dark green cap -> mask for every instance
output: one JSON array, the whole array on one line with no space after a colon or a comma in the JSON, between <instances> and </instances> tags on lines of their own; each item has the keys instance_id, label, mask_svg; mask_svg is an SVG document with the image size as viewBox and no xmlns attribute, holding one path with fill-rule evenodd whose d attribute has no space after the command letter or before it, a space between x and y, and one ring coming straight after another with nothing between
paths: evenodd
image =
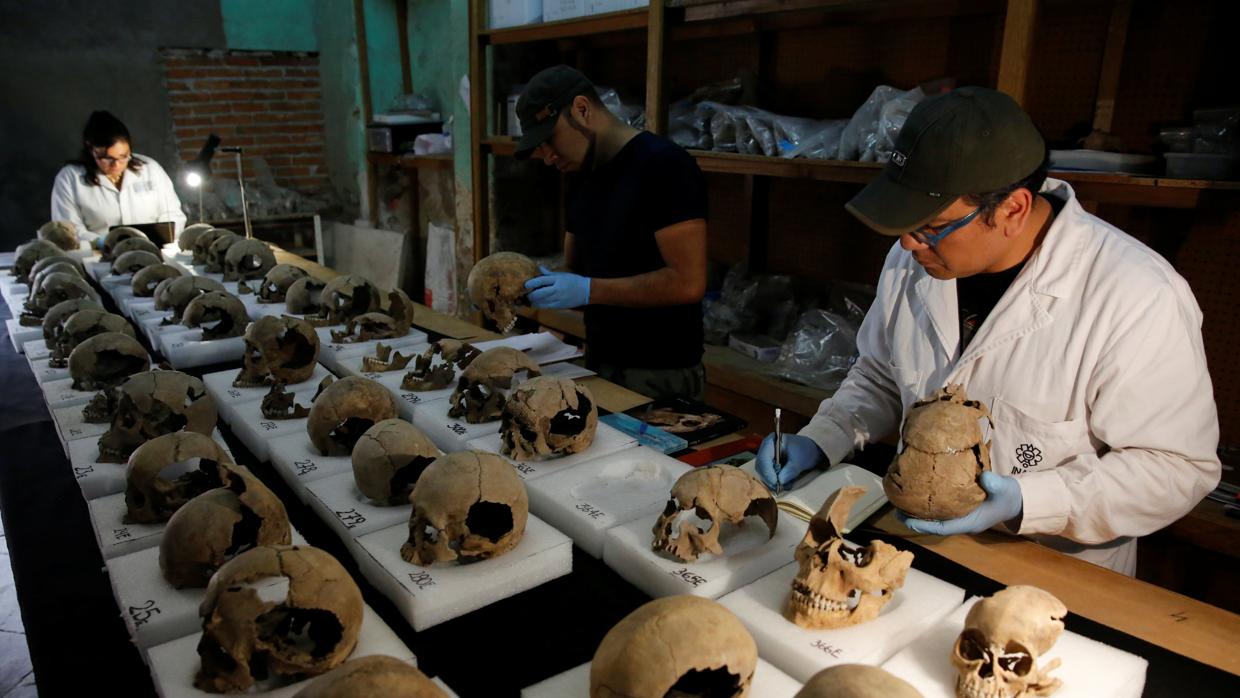
<instances>
[{"instance_id":1,"label":"dark green cap","mask_svg":"<svg viewBox=\"0 0 1240 698\"><path fill-rule=\"evenodd\" d=\"M542 71L532 77L517 101L516 112L523 132L514 155L519 161L528 158L531 152L550 138L560 112L571 103L574 97L594 89L593 84L580 72L566 65L558 65Z\"/></svg>"},{"instance_id":2,"label":"dark green cap","mask_svg":"<svg viewBox=\"0 0 1240 698\"><path fill-rule=\"evenodd\" d=\"M1006 93L980 87L965 87L923 100L911 112L895 141L891 158L880 174L848 203L845 208L873 230L885 235L898 236L924 226L962 195L984 193L1010 186L1032 174L1043 162L1046 152L1044 140L1028 115Z\"/></svg>"}]
</instances>

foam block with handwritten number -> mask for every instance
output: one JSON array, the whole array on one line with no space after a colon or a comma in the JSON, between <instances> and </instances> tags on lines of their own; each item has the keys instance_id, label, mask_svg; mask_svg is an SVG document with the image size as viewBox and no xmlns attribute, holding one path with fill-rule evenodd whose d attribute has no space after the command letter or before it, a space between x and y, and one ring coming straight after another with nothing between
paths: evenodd
<instances>
[{"instance_id":1,"label":"foam block with handwritten number","mask_svg":"<svg viewBox=\"0 0 1240 698\"><path fill-rule=\"evenodd\" d=\"M270 461L270 443L276 439L287 435L298 434L306 434L307 418L287 419L271 419L263 415L261 400L232 405L230 411L230 425L234 433L260 461ZM317 391L317 386L311 384L293 392L295 403L308 408L312 405L311 401Z\"/></svg>"},{"instance_id":2,"label":"foam block with handwritten number","mask_svg":"<svg viewBox=\"0 0 1240 698\"><path fill-rule=\"evenodd\" d=\"M455 389L456 383L455 379L446 388L426 391L414 391L400 388L408 369L402 370L376 373L370 372L363 372L359 375L376 381L388 388L396 397L397 404L401 417L407 421L412 421L414 412L418 407L431 402L446 400Z\"/></svg>"},{"instance_id":3,"label":"foam block with handwritten number","mask_svg":"<svg viewBox=\"0 0 1240 698\"><path fill-rule=\"evenodd\" d=\"M110 422L89 423L85 421L83 414L84 405L73 405L73 406L57 408L52 410L52 416L63 449L68 456L68 446L69 442L85 438L96 439L110 428Z\"/></svg>"},{"instance_id":4,"label":"foam block with handwritten number","mask_svg":"<svg viewBox=\"0 0 1240 698\"><path fill-rule=\"evenodd\" d=\"M914 638L959 607L964 598L963 589L913 569L909 569L904 586L898 590L876 619L856 626L830 630L809 630L786 620L782 614L798 564L792 563L721 598L720 602L734 612L748 628L756 641L761 655L798 680L807 681L817 672L829 666L847 663L878 664L889 658Z\"/></svg>"},{"instance_id":5,"label":"foam block with handwritten number","mask_svg":"<svg viewBox=\"0 0 1240 698\"><path fill-rule=\"evenodd\" d=\"M40 385L49 410L76 405L84 405L91 400L98 391L81 391L72 389L72 378L49 381Z\"/></svg>"},{"instance_id":6,"label":"foam block with handwritten number","mask_svg":"<svg viewBox=\"0 0 1240 698\"><path fill-rule=\"evenodd\" d=\"M528 482L550 474L561 472L572 467L604 457L617 452L637 447L636 439L608 425L599 423L592 443L587 449L581 452L560 457L537 460L514 462L520 476ZM467 445L468 449L499 453L501 449L501 435L497 432L470 441Z\"/></svg>"},{"instance_id":7,"label":"foam block with handwritten number","mask_svg":"<svg viewBox=\"0 0 1240 698\"><path fill-rule=\"evenodd\" d=\"M379 506L360 493L351 470L306 483L306 502L336 533L343 541L348 542L366 534L408 522L413 506L408 503L396 506Z\"/></svg>"},{"instance_id":8,"label":"foam block with handwritten number","mask_svg":"<svg viewBox=\"0 0 1240 698\"><path fill-rule=\"evenodd\" d=\"M103 463L98 461L99 454L98 439L85 438L68 442L69 458L73 474L82 490L83 494L88 500L122 492L126 489L126 463ZM228 452L227 447L217 428L212 437Z\"/></svg>"},{"instance_id":9,"label":"foam block with handwritten number","mask_svg":"<svg viewBox=\"0 0 1240 698\"><path fill-rule=\"evenodd\" d=\"M50 357L44 357L40 359L36 359L28 356L29 364L37 382L41 384L52 381L65 379L70 377L67 366L62 368L54 368L49 365L50 361ZM33 342L26 342L27 346L33 344Z\"/></svg>"},{"instance_id":10,"label":"foam block with handwritten number","mask_svg":"<svg viewBox=\"0 0 1240 698\"><path fill-rule=\"evenodd\" d=\"M269 461L302 501L306 501L305 483L343 472L351 472L351 456L324 456L311 444L308 434L304 432L278 438L269 443Z\"/></svg>"},{"instance_id":11,"label":"foam block with handwritten number","mask_svg":"<svg viewBox=\"0 0 1240 698\"><path fill-rule=\"evenodd\" d=\"M21 325L18 317L13 317L5 321L10 338L15 350L19 353L23 353L25 343L42 338L42 325L29 327ZM19 315L22 309L22 305L17 305L15 311L11 305L10 308L15 316Z\"/></svg>"},{"instance_id":12,"label":"foam block with handwritten number","mask_svg":"<svg viewBox=\"0 0 1240 698\"><path fill-rule=\"evenodd\" d=\"M105 560L125 555L149 548L158 546L167 523L147 524L127 524L122 521L127 509L123 492L88 500L87 504L96 539Z\"/></svg>"},{"instance_id":13,"label":"foam block with handwritten number","mask_svg":"<svg viewBox=\"0 0 1240 698\"><path fill-rule=\"evenodd\" d=\"M180 370L226 362L240 362L244 354L245 348L243 337L239 336L204 341L202 329L193 329L179 334L166 334L161 337L161 350L175 369Z\"/></svg>"},{"instance_id":14,"label":"foam block with handwritten number","mask_svg":"<svg viewBox=\"0 0 1240 698\"><path fill-rule=\"evenodd\" d=\"M202 380L207 391L213 399L222 418L230 424L235 420L234 407L247 402L260 401L271 390L271 386L253 387L234 387L233 382L241 371L239 367L203 375ZM322 380L331 374L329 370L321 364L317 364L310 378L305 381L285 386L288 391L298 391L310 388L316 389Z\"/></svg>"},{"instance_id":15,"label":"foam block with handwritten number","mask_svg":"<svg viewBox=\"0 0 1240 698\"><path fill-rule=\"evenodd\" d=\"M520 698L578 698L589 694L590 663L586 663L521 690ZM802 684L782 672L759 656L749 692L750 696L765 698L791 698L802 688Z\"/></svg>"},{"instance_id":16,"label":"foam block with handwritten number","mask_svg":"<svg viewBox=\"0 0 1240 698\"><path fill-rule=\"evenodd\" d=\"M51 351L47 345L46 340L41 337L38 339L32 340L25 343L24 350L28 360L32 362L46 359L50 357Z\"/></svg>"},{"instance_id":17,"label":"foam block with handwritten number","mask_svg":"<svg viewBox=\"0 0 1240 698\"><path fill-rule=\"evenodd\" d=\"M437 400L432 402L423 403L414 407L411 422L420 429L444 452L449 453L467 450L470 441L499 431L502 422L498 418L492 421L475 424L468 423L464 418L457 419L449 416L450 400Z\"/></svg>"}]
</instances>

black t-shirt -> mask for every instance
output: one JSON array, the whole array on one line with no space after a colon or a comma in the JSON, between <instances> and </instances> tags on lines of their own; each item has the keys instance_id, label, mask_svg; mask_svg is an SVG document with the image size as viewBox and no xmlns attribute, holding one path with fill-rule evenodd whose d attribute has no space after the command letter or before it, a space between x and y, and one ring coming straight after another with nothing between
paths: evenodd
<instances>
[{"instance_id":1,"label":"black t-shirt","mask_svg":"<svg viewBox=\"0 0 1240 698\"><path fill-rule=\"evenodd\" d=\"M655 240L655 231L681 222L707 218L706 182L694 158L669 140L644 131L629 141L612 160L570 184L567 211L568 231L574 235L577 272L593 278L620 278L651 272L666 266ZM692 367L701 361L703 339L701 303L638 308L590 304L585 310L589 361L622 367L662 369Z\"/></svg>"}]
</instances>

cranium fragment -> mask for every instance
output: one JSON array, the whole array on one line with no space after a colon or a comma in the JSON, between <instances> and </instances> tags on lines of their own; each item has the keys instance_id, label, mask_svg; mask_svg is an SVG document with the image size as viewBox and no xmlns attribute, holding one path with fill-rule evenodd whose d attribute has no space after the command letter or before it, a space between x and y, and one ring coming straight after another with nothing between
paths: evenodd
<instances>
[{"instance_id":1,"label":"cranium fragment","mask_svg":"<svg viewBox=\"0 0 1240 698\"><path fill-rule=\"evenodd\" d=\"M150 369L150 362L146 351L132 336L118 332L103 332L87 339L76 346L69 357L68 366L74 390L84 391L101 390L119 385L131 376Z\"/></svg>"},{"instance_id":2,"label":"cranium fragment","mask_svg":"<svg viewBox=\"0 0 1240 698\"><path fill-rule=\"evenodd\" d=\"M181 324L191 328L202 328L202 336L204 340L210 340L242 336L246 330L249 320L248 312L241 300L225 291L211 291L199 295L189 302L182 316Z\"/></svg>"},{"instance_id":3,"label":"cranium fragment","mask_svg":"<svg viewBox=\"0 0 1240 698\"><path fill-rule=\"evenodd\" d=\"M138 238L150 241L143 232L135 228L124 226L119 226L112 229L105 235L101 252L101 261L106 262L111 262L117 254L116 249L117 245L126 240L132 238Z\"/></svg>"},{"instance_id":4,"label":"cranium fragment","mask_svg":"<svg viewBox=\"0 0 1240 698\"><path fill-rule=\"evenodd\" d=\"M734 614L716 601L689 595L681 595L657 599L646 603L625 617L606 634L595 653L590 668L590 698L663 698L673 696L709 696L721 698L742 698L748 695L758 660L756 642Z\"/></svg>"},{"instance_id":5,"label":"cranium fragment","mask_svg":"<svg viewBox=\"0 0 1240 698\"><path fill-rule=\"evenodd\" d=\"M332 324L342 324L363 314L380 310L382 299L379 290L363 277L355 275L341 275L328 282L321 293L322 309Z\"/></svg>"},{"instance_id":6,"label":"cranium fragment","mask_svg":"<svg viewBox=\"0 0 1240 698\"><path fill-rule=\"evenodd\" d=\"M78 345L94 336L108 332L120 333L136 339L136 335L132 325L124 317L96 308L88 308L76 312L66 320L52 350L49 365L58 368L66 367L69 358Z\"/></svg>"},{"instance_id":7,"label":"cranium fragment","mask_svg":"<svg viewBox=\"0 0 1240 698\"><path fill-rule=\"evenodd\" d=\"M266 272L262 282L259 286L257 293L258 300L262 303L280 303L285 302L287 290L298 279L307 277L308 273L299 267L288 264L277 264Z\"/></svg>"},{"instance_id":8,"label":"cranium fragment","mask_svg":"<svg viewBox=\"0 0 1240 698\"><path fill-rule=\"evenodd\" d=\"M38 284L40 276L53 271L60 271L74 274L85 279L87 274L79 259L66 255L51 255L38 260L31 268L30 275L32 288Z\"/></svg>"},{"instance_id":9,"label":"cranium fragment","mask_svg":"<svg viewBox=\"0 0 1240 698\"><path fill-rule=\"evenodd\" d=\"M326 324L326 318L323 313L322 296L326 283L315 278L307 276L296 280L290 285L285 295L286 310L289 314L306 316L308 321L313 317L322 317L322 324Z\"/></svg>"},{"instance_id":10,"label":"cranium fragment","mask_svg":"<svg viewBox=\"0 0 1240 698\"><path fill-rule=\"evenodd\" d=\"M42 259L49 257L68 256L58 247L49 241L36 239L18 246L12 269L12 273L18 282L28 284L32 282L31 275L35 264Z\"/></svg>"},{"instance_id":11,"label":"cranium fragment","mask_svg":"<svg viewBox=\"0 0 1240 698\"><path fill-rule=\"evenodd\" d=\"M382 655L372 655L363 658L353 659L315 680L296 694L293 698L368 698L382 696L396 698L447 698L447 694L415 667L393 657Z\"/></svg>"},{"instance_id":12,"label":"cranium fragment","mask_svg":"<svg viewBox=\"0 0 1240 698\"><path fill-rule=\"evenodd\" d=\"M211 273L223 273L228 249L247 238L228 232L217 237L211 242L206 255L206 272Z\"/></svg>"},{"instance_id":13,"label":"cranium fragment","mask_svg":"<svg viewBox=\"0 0 1240 698\"><path fill-rule=\"evenodd\" d=\"M226 292L224 286L216 280L201 276L186 275L172 280L166 285L161 283L157 288L154 297L156 310L172 310L172 316L166 320L164 324L174 324L179 323L189 303L203 293L212 292Z\"/></svg>"},{"instance_id":14,"label":"cranium fragment","mask_svg":"<svg viewBox=\"0 0 1240 698\"><path fill-rule=\"evenodd\" d=\"M538 266L526 256L512 252L497 252L486 257L478 262L468 274L467 287L473 304L482 310L483 314L497 325L502 333L510 332L517 319L512 309L519 304L528 304L526 298L528 291L525 287L525 282L539 275Z\"/></svg>"},{"instance_id":15,"label":"cranium fragment","mask_svg":"<svg viewBox=\"0 0 1240 698\"><path fill-rule=\"evenodd\" d=\"M131 282L131 289L136 297L152 297L156 288L160 282L180 277L183 273L179 268L165 263L161 263L142 268L135 273Z\"/></svg>"},{"instance_id":16,"label":"cranium fragment","mask_svg":"<svg viewBox=\"0 0 1240 698\"><path fill-rule=\"evenodd\" d=\"M54 244L61 249L67 251L77 250L80 244L75 226L71 222L65 221L53 220L41 225L37 232L38 239L45 240Z\"/></svg>"},{"instance_id":17,"label":"cranium fragment","mask_svg":"<svg viewBox=\"0 0 1240 698\"><path fill-rule=\"evenodd\" d=\"M372 380L351 375L332 383L315 398L308 419L307 428L311 442L323 456L347 456L351 454L358 439L377 422L397 417L397 408L394 396L382 385Z\"/></svg>"},{"instance_id":18,"label":"cranium fragment","mask_svg":"<svg viewBox=\"0 0 1240 698\"><path fill-rule=\"evenodd\" d=\"M351 460L355 481L362 494L380 505L392 506L409 503L409 494L424 470L441 455L437 447L421 430L409 423L398 419L388 419L377 423L364 433L354 446Z\"/></svg>"},{"instance_id":19,"label":"cranium fragment","mask_svg":"<svg viewBox=\"0 0 1240 698\"><path fill-rule=\"evenodd\" d=\"M220 464L218 470L223 486L210 489L187 501L172 514L161 540L159 562L163 577L175 588L201 588L206 586L214 573L231 558L256 546L271 545L285 545L291 542L291 528L284 505L279 498L245 467L231 464Z\"/></svg>"},{"instance_id":20,"label":"cranium fragment","mask_svg":"<svg viewBox=\"0 0 1240 698\"><path fill-rule=\"evenodd\" d=\"M195 243L200 235L214 227L205 223L195 223L185 227L177 238L177 244L179 249L184 252L192 252Z\"/></svg>"},{"instance_id":21,"label":"cranium fragment","mask_svg":"<svg viewBox=\"0 0 1240 698\"><path fill-rule=\"evenodd\" d=\"M409 332L407 324L402 332L395 321L385 313L377 312L370 312L345 321L345 328L341 331L331 330L330 335L333 343L357 343L366 342L377 339L390 339L400 337Z\"/></svg>"},{"instance_id":22,"label":"cranium fragment","mask_svg":"<svg viewBox=\"0 0 1240 698\"><path fill-rule=\"evenodd\" d=\"M211 246L215 240L224 235L236 235L227 229L216 228L212 228L197 235L193 243L192 263L195 267L208 264L208 258Z\"/></svg>"},{"instance_id":23,"label":"cranium fragment","mask_svg":"<svg viewBox=\"0 0 1240 698\"><path fill-rule=\"evenodd\" d=\"M410 496L413 506L409 527L410 536L401 549L401 558L415 565L429 566L436 562L484 560L501 555L515 548L523 536L528 516L528 496L524 483L510 464L497 454L474 451L464 451L445 455L435 460L422 472Z\"/></svg>"},{"instance_id":24,"label":"cranium fragment","mask_svg":"<svg viewBox=\"0 0 1240 698\"><path fill-rule=\"evenodd\" d=\"M1063 682L1049 674L1062 663L1057 658L1039 667L1039 661L1053 646L1063 631L1067 609L1061 601L1049 593L1036 587L1019 585L1009 587L974 604L967 615L962 633L958 637L952 651L951 660L958 672L956 691L957 698L1027 698L1052 695Z\"/></svg>"},{"instance_id":25,"label":"cranium fragment","mask_svg":"<svg viewBox=\"0 0 1240 698\"><path fill-rule=\"evenodd\" d=\"M541 374L539 365L522 352L510 347L499 346L480 353L462 372L456 388L450 397L449 415L457 419L464 417L467 422L475 424L498 419L501 415L506 399L506 391L511 387L515 372L525 370L529 378Z\"/></svg>"},{"instance_id":26,"label":"cranium fragment","mask_svg":"<svg viewBox=\"0 0 1240 698\"><path fill-rule=\"evenodd\" d=\"M985 500L986 494L978 482L981 473L990 469L990 441L984 441L980 420L989 419L989 412L982 403L968 399L962 385L950 385L928 398L913 404L906 418L902 432L902 448L891 464L883 481L884 491L893 505L910 516L923 519L942 520L965 516Z\"/></svg>"},{"instance_id":27,"label":"cranium fragment","mask_svg":"<svg viewBox=\"0 0 1240 698\"><path fill-rule=\"evenodd\" d=\"M720 556L723 552L719 539L724 524L742 524L748 516L757 515L768 526L768 540L774 537L778 521L777 503L766 486L745 471L729 466L707 466L696 468L682 475L672 487L670 499L652 529L654 536L652 548L655 552L667 553L681 561L691 562L707 551ZM705 522L709 528L701 529L699 523L684 516L677 531L675 525L684 512L695 512L697 519Z\"/></svg>"},{"instance_id":28,"label":"cranium fragment","mask_svg":"<svg viewBox=\"0 0 1240 698\"><path fill-rule=\"evenodd\" d=\"M268 271L275 267L276 263L274 255L268 244L256 239L243 239L228 247L224 261L224 281L250 281L264 278Z\"/></svg>"},{"instance_id":29,"label":"cranium fragment","mask_svg":"<svg viewBox=\"0 0 1240 698\"><path fill-rule=\"evenodd\" d=\"M193 682L198 689L216 692L245 692L255 684L255 677L299 678L320 675L343 663L354 650L361 629L364 606L360 590L343 566L332 555L310 546L263 546L243 553L224 565L211 580L200 608L204 632L197 648L203 663ZM283 594L274 595L269 585L277 579L288 586Z\"/></svg>"},{"instance_id":30,"label":"cranium fragment","mask_svg":"<svg viewBox=\"0 0 1240 698\"><path fill-rule=\"evenodd\" d=\"M138 447L129 458L126 476L125 500L127 508L123 521L129 524L148 524L166 521L186 502L210 489L223 486L218 465L232 461L223 449L209 436L193 432L175 432L155 438ZM177 476L167 477L168 472L182 462L194 465Z\"/></svg>"},{"instance_id":31,"label":"cranium fragment","mask_svg":"<svg viewBox=\"0 0 1240 698\"><path fill-rule=\"evenodd\" d=\"M154 243L144 236L126 238L117 243L112 251L113 254L112 261L118 259L127 252L136 251L141 251L150 253L162 262L162 253L158 247Z\"/></svg>"},{"instance_id":32,"label":"cranium fragment","mask_svg":"<svg viewBox=\"0 0 1240 698\"><path fill-rule=\"evenodd\" d=\"M53 348L57 342L66 321L79 310L90 309L103 310L102 306L95 300L82 298L63 302L53 305L45 315L42 326L44 340L49 348Z\"/></svg>"},{"instance_id":33,"label":"cranium fragment","mask_svg":"<svg viewBox=\"0 0 1240 698\"><path fill-rule=\"evenodd\" d=\"M906 681L876 666L857 664L843 664L830 667L815 674L793 698L923 698L922 694Z\"/></svg>"},{"instance_id":34,"label":"cranium fragment","mask_svg":"<svg viewBox=\"0 0 1240 698\"><path fill-rule=\"evenodd\" d=\"M501 418L502 454L519 461L535 460L563 456L584 451L592 444L598 423L597 407L589 390L569 379L547 376L540 376L528 380L512 390L504 407Z\"/></svg>"},{"instance_id":35,"label":"cranium fragment","mask_svg":"<svg viewBox=\"0 0 1240 698\"><path fill-rule=\"evenodd\" d=\"M160 258L144 250L132 250L120 254L114 259L111 269L113 275L131 275L147 267L161 264Z\"/></svg>"},{"instance_id":36,"label":"cranium fragment","mask_svg":"<svg viewBox=\"0 0 1240 698\"><path fill-rule=\"evenodd\" d=\"M413 354L406 356L398 351L394 352L391 346L376 342L373 355L366 355L362 357L362 370L366 372L377 373L404 369L413 358Z\"/></svg>"},{"instance_id":37,"label":"cranium fragment","mask_svg":"<svg viewBox=\"0 0 1240 698\"><path fill-rule=\"evenodd\" d=\"M277 382L272 385L271 390L261 399L260 410L264 417L277 420L298 419L309 417L310 409L296 402L296 397L294 393L286 391L283 384Z\"/></svg>"},{"instance_id":38,"label":"cranium fragment","mask_svg":"<svg viewBox=\"0 0 1240 698\"><path fill-rule=\"evenodd\" d=\"M250 324L244 335L245 351L243 358L243 367L232 383L238 387L254 387L268 385L273 383L294 384L308 380L314 372L319 352L319 337L312 327L303 320L289 316L264 316Z\"/></svg>"},{"instance_id":39,"label":"cranium fragment","mask_svg":"<svg viewBox=\"0 0 1240 698\"><path fill-rule=\"evenodd\" d=\"M457 380L457 375L482 353L472 345L453 339L442 339L434 343L414 359L414 368L405 375L401 384L401 389L419 391L439 390L447 387Z\"/></svg>"},{"instance_id":40,"label":"cranium fragment","mask_svg":"<svg viewBox=\"0 0 1240 698\"><path fill-rule=\"evenodd\" d=\"M52 306L68 300L83 299L98 301L98 296L90 285L81 277L73 273L57 271L53 271L39 277L25 303L25 307L20 319L20 324L24 326L41 326L43 318Z\"/></svg>"},{"instance_id":41,"label":"cranium fragment","mask_svg":"<svg viewBox=\"0 0 1240 698\"><path fill-rule=\"evenodd\" d=\"M217 410L213 401L198 378L176 371L146 371L131 376L120 385L120 397L109 430L102 435L98 442L101 462L124 463L137 447L158 436L184 430L210 435L216 426Z\"/></svg>"},{"instance_id":42,"label":"cranium fragment","mask_svg":"<svg viewBox=\"0 0 1240 698\"><path fill-rule=\"evenodd\" d=\"M854 546L841 537L851 508L866 491L861 487L847 487L831 494L810 522L806 533L794 555L799 565L784 612L785 617L803 627L815 629L846 627L872 621L890 600L894 591L902 586L913 559L912 552L901 551L878 539L865 546Z\"/></svg>"}]
</instances>

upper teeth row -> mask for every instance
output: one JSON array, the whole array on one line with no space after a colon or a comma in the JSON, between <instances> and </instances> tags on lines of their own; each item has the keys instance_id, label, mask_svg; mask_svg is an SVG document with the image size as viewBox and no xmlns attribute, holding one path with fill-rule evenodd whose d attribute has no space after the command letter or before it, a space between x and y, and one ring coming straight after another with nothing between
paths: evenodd
<instances>
[{"instance_id":1,"label":"upper teeth row","mask_svg":"<svg viewBox=\"0 0 1240 698\"><path fill-rule=\"evenodd\" d=\"M794 599L798 602L806 606L820 610L841 611L848 610L848 603L827 598L811 590L802 584L797 583L793 585Z\"/></svg>"}]
</instances>

